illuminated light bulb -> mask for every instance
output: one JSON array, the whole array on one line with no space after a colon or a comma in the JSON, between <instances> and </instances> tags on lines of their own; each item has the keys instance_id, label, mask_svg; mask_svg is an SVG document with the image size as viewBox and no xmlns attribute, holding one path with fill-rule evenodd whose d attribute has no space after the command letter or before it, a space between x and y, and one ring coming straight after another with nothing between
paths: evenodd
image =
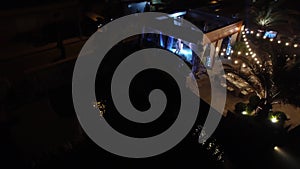
<instances>
[{"instance_id":1,"label":"illuminated light bulb","mask_svg":"<svg viewBox=\"0 0 300 169\"><path fill-rule=\"evenodd\" d=\"M257 61L257 58L254 58L255 61Z\"/></svg>"},{"instance_id":2,"label":"illuminated light bulb","mask_svg":"<svg viewBox=\"0 0 300 169\"><path fill-rule=\"evenodd\" d=\"M286 41L285 46L289 46L289 43L287 42Z\"/></svg>"},{"instance_id":3,"label":"illuminated light bulb","mask_svg":"<svg viewBox=\"0 0 300 169\"><path fill-rule=\"evenodd\" d=\"M260 35L260 33L257 33L256 36L259 37Z\"/></svg>"},{"instance_id":4,"label":"illuminated light bulb","mask_svg":"<svg viewBox=\"0 0 300 169\"><path fill-rule=\"evenodd\" d=\"M231 60L231 57L229 55L228 60Z\"/></svg>"},{"instance_id":5,"label":"illuminated light bulb","mask_svg":"<svg viewBox=\"0 0 300 169\"><path fill-rule=\"evenodd\" d=\"M250 54L252 55L253 53L251 50Z\"/></svg>"},{"instance_id":6,"label":"illuminated light bulb","mask_svg":"<svg viewBox=\"0 0 300 169\"><path fill-rule=\"evenodd\" d=\"M256 55L256 54L255 52L252 56L253 59Z\"/></svg>"},{"instance_id":7,"label":"illuminated light bulb","mask_svg":"<svg viewBox=\"0 0 300 169\"><path fill-rule=\"evenodd\" d=\"M224 56L224 54L225 53L221 52L221 56Z\"/></svg>"},{"instance_id":8,"label":"illuminated light bulb","mask_svg":"<svg viewBox=\"0 0 300 169\"><path fill-rule=\"evenodd\" d=\"M242 34L244 35L245 33L243 30Z\"/></svg>"},{"instance_id":9,"label":"illuminated light bulb","mask_svg":"<svg viewBox=\"0 0 300 169\"><path fill-rule=\"evenodd\" d=\"M246 66L245 62L244 64L243 62L242 67L245 68Z\"/></svg>"},{"instance_id":10,"label":"illuminated light bulb","mask_svg":"<svg viewBox=\"0 0 300 169\"><path fill-rule=\"evenodd\" d=\"M255 31L250 31L250 34L253 34L254 32Z\"/></svg>"},{"instance_id":11,"label":"illuminated light bulb","mask_svg":"<svg viewBox=\"0 0 300 169\"><path fill-rule=\"evenodd\" d=\"M255 63L259 64L261 62L258 61Z\"/></svg>"},{"instance_id":12,"label":"illuminated light bulb","mask_svg":"<svg viewBox=\"0 0 300 169\"><path fill-rule=\"evenodd\" d=\"M279 147L277 145L276 147L275 145L274 150L279 151Z\"/></svg>"},{"instance_id":13,"label":"illuminated light bulb","mask_svg":"<svg viewBox=\"0 0 300 169\"><path fill-rule=\"evenodd\" d=\"M246 31L247 34L249 34L249 31Z\"/></svg>"},{"instance_id":14,"label":"illuminated light bulb","mask_svg":"<svg viewBox=\"0 0 300 169\"><path fill-rule=\"evenodd\" d=\"M242 52L238 51L238 55L242 54L240 53Z\"/></svg>"},{"instance_id":15,"label":"illuminated light bulb","mask_svg":"<svg viewBox=\"0 0 300 169\"><path fill-rule=\"evenodd\" d=\"M298 46L298 44L294 44L294 48L297 48Z\"/></svg>"},{"instance_id":16,"label":"illuminated light bulb","mask_svg":"<svg viewBox=\"0 0 300 169\"><path fill-rule=\"evenodd\" d=\"M273 42L274 39L270 39L270 42Z\"/></svg>"},{"instance_id":17,"label":"illuminated light bulb","mask_svg":"<svg viewBox=\"0 0 300 169\"><path fill-rule=\"evenodd\" d=\"M263 39L266 39L266 36L263 36Z\"/></svg>"},{"instance_id":18,"label":"illuminated light bulb","mask_svg":"<svg viewBox=\"0 0 300 169\"><path fill-rule=\"evenodd\" d=\"M247 36L245 35L241 36L244 38Z\"/></svg>"},{"instance_id":19,"label":"illuminated light bulb","mask_svg":"<svg viewBox=\"0 0 300 169\"><path fill-rule=\"evenodd\" d=\"M253 49L250 48L247 50L251 51Z\"/></svg>"},{"instance_id":20,"label":"illuminated light bulb","mask_svg":"<svg viewBox=\"0 0 300 169\"><path fill-rule=\"evenodd\" d=\"M246 56L250 55L248 54L250 53L245 53Z\"/></svg>"},{"instance_id":21,"label":"illuminated light bulb","mask_svg":"<svg viewBox=\"0 0 300 169\"><path fill-rule=\"evenodd\" d=\"M227 49L223 49L224 53L226 50Z\"/></svg>"},{"instance_id":22,"label":"illuminated light bulb","mask_svg":"<svg viewBox=\"0 0 300 169\"><path fill-rule=\"evenodd\" d=\"M262 65L258 65L261 67L262 67Z\"/></svg>"},{"instance_id":23,"label":"illuminated light bulb","mask_svg":"<svg viewBox=\"0 0 300 169\"><path fill-rule=\"evenodd\" d=\"M281 40L278 40L277 43L280 44L281 42Z\"/></svg>"},{"instance_id":24,"label":"illuminated light bulb","mask_svg":"<svg viewBox=\"0 0 300 169\"><path fill-rule=\"evenodd\" d=\"M248 42L246 40L245 44L248 45Z\"/></svg>"},{"instance_id":25,"label":"illuminated light bulb","mask_svg":"<svg viewBox=\"0 0 300 169\"><path fill-rule=\"evenodd\" d=\"M249 46L251 45L246 45L247 48L251 47Z\"/></svg>"},{"instance_id":26,"label":"illuminated light bulb","mask_svg":"<svg viewBox=\"0 0 300 169\"><path fill-rule=\"evenodd\" d=\"M248 31L250 29L246 28L245 27L245 31Z\"/></svg>"},{"instance_id":27,"label":"illuminated light bulb","mask_svg":"<svg viewBox=\"0 0 300 169\"><path fill-rule=\"evenodd\" d=\"M231 54L235 53L233 52L235 51L231 50Z\"/></svg>"},{"instance_id":28,"label":"illuminated light bulb","mask_svg":"<svg viewBox=\"0 0 300 169\"><path fill-rule=\"evenodd\" d=\"M247 115L248 113L245 111L242 112L243 115Z\"/></svg>"},{"instance_id":29,"label":"illuminated light bulb","mask_svg":"<svg viewBox=\"0 0 300 169\"><path fill-rule=\"evenodd\" d=\"M238 64L238 61L236 60L233 62L236 64Z\"/></svg>"},{"instance_id":30,"label":"illuminated light bulb","mask_svg":"<svg viewBox=\"0 0 300 169\"><path fill-rule=\"evenodd\" d=\"M271 117L270 120L272 123L276 123L280 121L276 118L278 117Z\"/></svg>"}]
</instances>

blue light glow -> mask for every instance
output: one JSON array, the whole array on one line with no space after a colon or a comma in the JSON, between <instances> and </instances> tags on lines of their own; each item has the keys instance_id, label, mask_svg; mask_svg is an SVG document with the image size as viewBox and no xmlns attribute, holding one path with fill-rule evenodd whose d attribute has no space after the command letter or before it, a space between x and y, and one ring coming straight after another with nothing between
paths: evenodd
<instances>
[{"instance_id":1,"label":"blue light glow","mask_svg":"<svg viewBox=\"0 0 300 169\"><path fill-rule=\"evenodd\" d=\"M231 54L231 50L232 48L230 44L230 41L227 46L226 53L227 57L228 56Z\"/></svg>"},{"instance_id":2,"label":"blue light glow","mask_svg":"<svg viewBox=\"0 0 300 169\"><path fill-rule=\"evenodd\" d=\"M177 54L184 58L184 60L185 60L191 63L192 61L192 50L188 48L184 48ZM174 54L176 50L177 49L172 49L174 48L170 49L170 52L171 50Z\"/></svg>"},{"instance_id":3,"label":"blue light glow","mask_svg":"<svg viewBox=\"0 0 300 169\"><path fill-rule=\"evenodd\" d=\"M186 14L186 11L182 11L184 12L179 12L168 15L169 17L174 18L181 16Z\"/></svg>"},{"instance_id":4,"label":"blue light glow","mask_svg":"<svg viewBox=\"0 0 300 169\"><path fill-rule=\"evenodd\" d=\"M276 37L277 36L277 32L273 31L266 31L264 35L264 37L266 37L272 39Z\"/></svg>"},{"instance_id":5,"label":"blue light glow","mask_svg":"<svg viewBox=\"0 0 300 169\"><path fill-rule=\"evenodd\" d=\"M163 37L161 32L160 34L160 46L164 48L164 42Z\"/></svg>"},{"instance_id":6,"label":"blue light glow","mask_svg":"<svg viewBox=\"0 0 300 169\"><path fill-rule=\"evenodd\" d=\"M173 44L174 42L174 38L172 37L168 37L168 43L169 41L167 49L171 51L172 49Z\"/></svg>"}]
</instances>

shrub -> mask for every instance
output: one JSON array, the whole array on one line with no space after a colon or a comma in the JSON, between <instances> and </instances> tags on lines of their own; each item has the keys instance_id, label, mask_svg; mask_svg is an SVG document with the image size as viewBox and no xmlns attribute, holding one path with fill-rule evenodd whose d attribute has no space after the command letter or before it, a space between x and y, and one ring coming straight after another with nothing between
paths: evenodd
<instances>
[{"instance_id":1,"label":"shrub","mask_svg":"<svg viewBox=\"0 0 300 169\"><path fill-rule=\"evenodd\" d=\"M241 113L246 110L247 106L245 103L241 102L240 102L236 104L235 107L235 112L237 113Z\"/></svg>"},{"instance_id":2,"label":"shrub","mask_svg":"<svg viewBox=\"0 0 300 169\"><path fill-rule=\"evenodd\" d=\"M256 95L252 95L251 97L250 95L248 106L248 110L251 111L252 111L257 108L258 105L261 99Z\"/></svg>"}]
</instances>

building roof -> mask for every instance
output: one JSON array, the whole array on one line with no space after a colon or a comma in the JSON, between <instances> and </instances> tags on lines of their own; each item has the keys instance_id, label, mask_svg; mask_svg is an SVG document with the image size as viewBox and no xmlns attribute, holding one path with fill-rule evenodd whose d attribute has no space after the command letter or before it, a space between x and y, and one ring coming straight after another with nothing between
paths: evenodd
<instances>
[{"instance_id":1,"label":"building roof","mask_svg":"<svg viewBox=\"0 0 300 169\"><path fill-rule=\"evenodd\" d=\"M239 19L226 17L211 13L206 12L200 9L190 9L184 17L186 19L191 22L195 25L201 30L205 33L207 33L218 29L229 25L235 23L242 21Z\"/></svg>"}]
</instances>

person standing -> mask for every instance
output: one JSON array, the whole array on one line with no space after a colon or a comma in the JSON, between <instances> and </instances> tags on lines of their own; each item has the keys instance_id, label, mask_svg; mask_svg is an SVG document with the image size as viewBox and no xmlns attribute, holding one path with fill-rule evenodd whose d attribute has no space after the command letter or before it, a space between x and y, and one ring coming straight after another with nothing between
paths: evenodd
<instances>
[{"instance_id":1,"label":"person standing","mask_svg":"<svg viewBox=\"0 0 300 169\"><path fill-rule=\"evenodd\" d=\"M182 43L181 39L177 39L179 40L176 42L176 47L175 54L179 54L183 47L183 43Z\"/></svg>"},{"instance_id":2,"label":"person standing","mask_svg":"<svg viewBox=\"0 0 300 169\"><path fill-rule=\"evenodd\" d=\"M151 8L150 2L146 2L145 9L144 7L144 12L150 12L150 8Z\"/></svg>"}]
</instances>

